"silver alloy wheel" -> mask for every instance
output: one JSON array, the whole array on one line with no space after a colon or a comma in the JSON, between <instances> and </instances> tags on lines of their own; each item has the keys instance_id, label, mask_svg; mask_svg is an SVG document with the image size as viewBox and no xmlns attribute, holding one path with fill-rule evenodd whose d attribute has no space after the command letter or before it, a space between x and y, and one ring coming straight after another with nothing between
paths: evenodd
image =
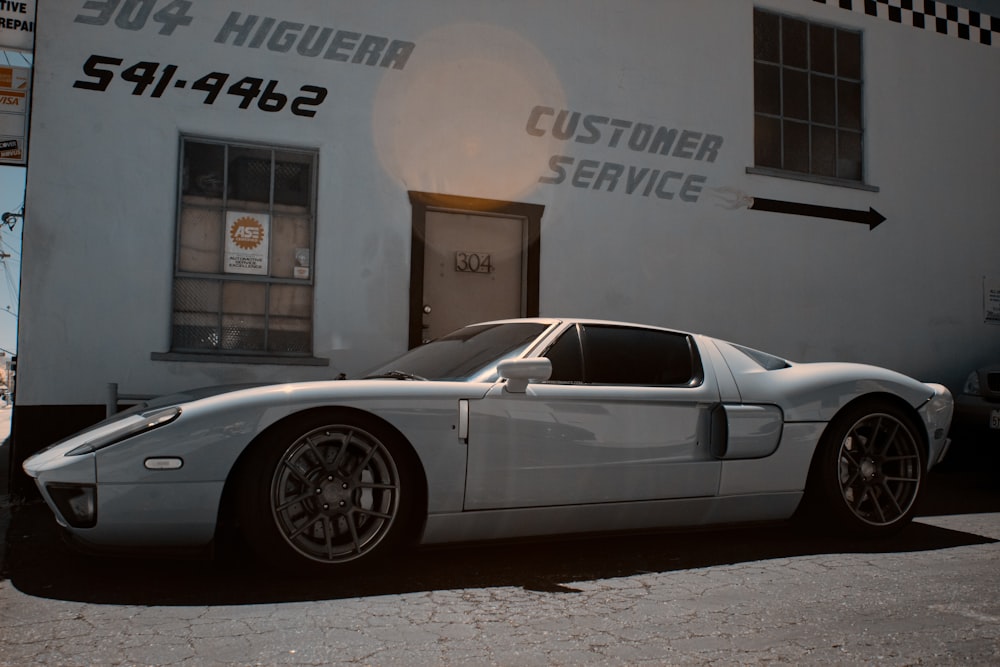
<instances>
[{"instance_id":1,"label":"silver alloy wheel","mask_svg":"<svg viewBox=\"0 0 1000 667\"><path fill-rule=\"evenodd\" d=\"M293 549L306 558L325 563L337 563L358 559L377 547L391 530L400 508L400 476L391 453L379 439L366 431L350 425L332 425L314 430L298 438L285 452L275 468L270 489L271 510L280 534Z\"/></svg>"},{"instance_id":2,"label":"silver alloy wheel","mask_svg":"<svg viewBox=\"0 0 1000 667\"><path fill-rule=\"evenodd\" d=\"M918 444L909 428L896 417L885 413L868 414L856 422L848 431L841 443L838 454L839 470L839 486L843 500L855 517L872 526L888 526L902 519L915 503L921 482L922 468Z\"/></svg>"}]
</instances>

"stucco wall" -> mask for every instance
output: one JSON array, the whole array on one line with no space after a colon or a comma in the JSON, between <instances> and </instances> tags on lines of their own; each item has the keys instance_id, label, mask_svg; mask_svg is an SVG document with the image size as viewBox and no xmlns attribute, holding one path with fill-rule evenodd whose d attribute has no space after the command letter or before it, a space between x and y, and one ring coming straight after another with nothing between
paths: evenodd
<instances>
[{"instance_id":1,"label":"stucco wall","mask_svg":"<svg viewBox=\"0 0 1000 667\"><path fill-rule=\"evenodd\" d=\"M126 393L159 393L202 384L326 377L359 371L406 347L411 226L408 189L545 205L541 241L541 313L635 320L712 334L800 360L846 360L876 363L956 387L970 368L1000 354L1000 326L983 324L983 276L998 277L1000 138L1000 49L805 0L766 0L762 7L863 31L867 181L877 192L746 173L753 164L753 4L718 0L655 2L616 0L399 2L270 2L196 3L189 22L165 36L152 16L134 30L73 2L39 0L31 142L24 235L18 402L23 405L102 403L106 382L116 382ZM153 361L150 354L169 350L179 138L180 134L319 149L314 353L331 364L317 367ZM309 57L265 40L256 49L223 28L233 13L320 26L409 43L414 48L386 67ZM223 94L211 105L189 83L213 71L273 80L290 95L307 85L330 90L314 117L237 108L241 99ZM862 224L747 209L751 196L881 213L887 220L873 230ZM612 119L689 133L675 155L651 154L612 140ZM138 94L119 72L140 61L174 65L188 86ZM554 117L541 108L609 119L596 141L559 140L551 130ZM75 81L99 82L82 67L94 55L123 59L103 92L73 86ZM614 189L596 176L609 162L625 170ZM664 181L660 196L645 187L652 172L684 174Z\"/></svg>"}]
</instances>

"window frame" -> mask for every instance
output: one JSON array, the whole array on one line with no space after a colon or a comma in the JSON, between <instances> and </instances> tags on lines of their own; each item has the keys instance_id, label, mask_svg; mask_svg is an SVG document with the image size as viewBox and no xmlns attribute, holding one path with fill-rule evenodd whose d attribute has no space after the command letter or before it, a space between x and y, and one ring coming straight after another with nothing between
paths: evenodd
<instances>
[{"instance_id":1,"label":"window frame","mask_svg":"<svg viewBox=\"0 0 1000 667\"><path fill-rule=\"evenodd\" d=\"M178 143L176 206L174 221L174 252L171 288L169 353L152 353L153 360L305 365L329 365L329 360L314 357L316 313L315 281L319 155L318 148L243 141L188 134L181 134ZM224 318L228 315L223 303L223 295L228 286L263 285L262 332L261 349L226 349L219 345L213 348L189 347L178 345L175 331L178 324L177 296L178 282L185 280L211 281L218 285L217 323L221 341ZM218 251L220 260L225 257L226 213L243 209L240 205L230 209L232 201L247 202L251 211L268 215L272 225L268 235L267 274L260 275L225 272L221 260L215 272L182 268L182 235L185 213L199 209L223 216ZM309 301L308 318L307 350L303 351L267 350L273 318L289 317L276 313L271 288L283 285L309 288ZM222 147L223 188L217 204L186 201L185 164L186 151L190 143ZM307 278L272 276L277 245L274 222L283 216L300 217L308 226L309 257ZM237 199L229 192L233 187L231 157L233 151L238 155L241 151L269 153L268 186L267 201ZM294 213L283 209L288 203L276 202L276 167L283 155L292 156L309 166L305 203L300 205L306 209L303 213Z\"/></svg>"},{"instance_id":2,"label":"window frame","mask_svg":"<svg viewBox=\"0 0 1000 667\"><path fill-rule=\"evenodd\" d=\"M877 187L868 184L867 144L864 35L862 30L829 23L761 7L753 7L753 75L754 165L746 168L748 173L878 192ZM831 73L823 71L814 64L812 44L814 29L832 32L832 59L835 64L838 58L837 45L841 33L857 38L857 78L841 73L837 64ZM792 122L806 133L805 161L808 171L791 168L786 165L786 126ZM766 15L777 19L777 34L773 36L776 43L777 61L758 57L757 27L759 15ZM841 134L857 134L859 174L857 178L838 175ZM801 44L804 65L786 64L784 42L785 21L804 24L804 39ZM777 88L776 95L777 111L761 110L761 100L758 96L758 69L762 67L774 67L777 71ZM805 118L792 116L786 109L788 98L785 87L786 72L805 78ZM814 151L814 135L817 130L832 132L834 152L833 157L834 175L819 172ZM816 78L831 82L833 91L833 107L829 110L833 120L825 122L816 119L813 109L814 82ZM777 122L777 145L768 146L777 152L779 165L761 164L761 150L758 123L762 120ZM838 90L841 83L857 85L857 128L851 127L840 120L840 94Z\"/></svg>"}]
</instances>

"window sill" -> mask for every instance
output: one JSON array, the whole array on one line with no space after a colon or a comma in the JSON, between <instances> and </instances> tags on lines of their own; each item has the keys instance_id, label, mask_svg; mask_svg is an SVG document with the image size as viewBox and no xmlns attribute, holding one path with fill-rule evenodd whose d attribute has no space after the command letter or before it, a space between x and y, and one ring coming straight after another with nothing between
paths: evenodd
<instances>
[{"instance_id":1,"label":"window sill","mask_svg":"<svg viewBox=\"0 0 1000 667\"><path fill-rule=\"evenodd\" d=\"M856 181L808 174L772 168L760 167L746 167L746 173L756 175L808 182L817 184L875 192L880 192L879 187Z\"/></svg>"},{"instance_id":2,"label":"window sill","mask_svg":"<svg viewBox=\"0 0 1000 667\"><path fill-rule=\"evenodd\" d=\"M307 366L330 366L330 360L325 358L237 354L190 353L172 352L162 353L154 352L149 357L154 361L243 364L262 365Z\"/></svg>"}]
</instances>

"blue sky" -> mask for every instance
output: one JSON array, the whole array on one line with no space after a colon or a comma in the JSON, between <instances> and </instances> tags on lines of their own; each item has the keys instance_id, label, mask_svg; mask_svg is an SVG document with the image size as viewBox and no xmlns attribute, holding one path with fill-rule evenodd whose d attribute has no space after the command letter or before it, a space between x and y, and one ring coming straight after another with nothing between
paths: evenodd
<instances>
[{"instance_id":1,"label":"blue sky","mask_svg":"<svg viewBox=\"0 0 1000 667\"><path fill-rule=\"evenodd\" d=\"M21 235L24 221L19 219L12 230L5 225L0 227L0 251L11 256L0 259L0 319L0 349L12 353L17 351L17 334L18 290L21 267ZM2 165L0 169L0 214L8 212L20 212L24 202L25 180L25 168Z\"/></svg>"}]
</instances>

